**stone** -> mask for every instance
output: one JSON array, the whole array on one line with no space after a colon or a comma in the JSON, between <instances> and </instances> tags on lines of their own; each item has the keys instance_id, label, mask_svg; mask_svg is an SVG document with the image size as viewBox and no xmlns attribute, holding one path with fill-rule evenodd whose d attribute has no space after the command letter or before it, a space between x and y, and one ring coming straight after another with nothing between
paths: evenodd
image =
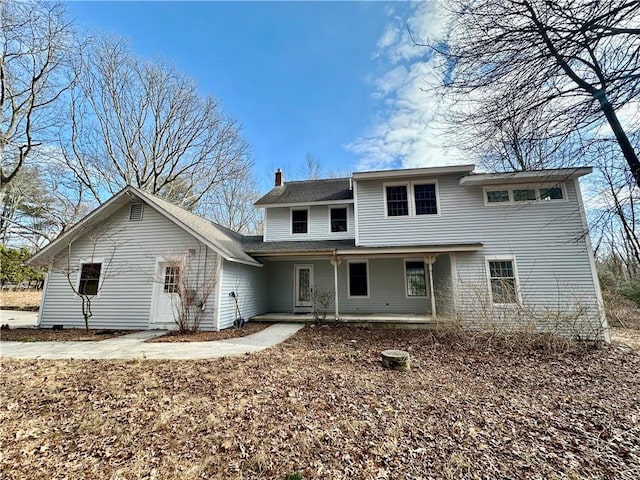
<instances>
[{"instance_id":1,"label":"stone","mask_svg":"<svg viewBox=\"0 0 640 480\"><path fill-rule=\"evenodd\" d=\"M406 371L410 369L410 357L408 352L400 350L386 350L381 353L382 364L385 368L397 370L402 371Z\"/></svg>"}]
</instances>

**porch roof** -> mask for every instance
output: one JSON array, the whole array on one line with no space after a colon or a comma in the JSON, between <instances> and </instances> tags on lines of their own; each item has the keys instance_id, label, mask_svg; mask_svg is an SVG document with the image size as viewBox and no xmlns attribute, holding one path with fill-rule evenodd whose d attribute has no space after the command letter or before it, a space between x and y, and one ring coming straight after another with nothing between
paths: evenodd
<instances>
[{"instance_id":1,"label":"porch roof","mask_svg":"<svg viewBox=\"0 0 640 480\"><path fill-rule=\"evenodd\" d=\"M356 246L354 239L346 240L300 241L263 242L261 237L245 237L244 246L245 251L251 255L258 257L289 257L314 255L315 256L361 256L423 254L443 253L481 250L484 245L479 242L448 244L404 245L374 246L376 247Z\"/></svg>"}]
</instances>

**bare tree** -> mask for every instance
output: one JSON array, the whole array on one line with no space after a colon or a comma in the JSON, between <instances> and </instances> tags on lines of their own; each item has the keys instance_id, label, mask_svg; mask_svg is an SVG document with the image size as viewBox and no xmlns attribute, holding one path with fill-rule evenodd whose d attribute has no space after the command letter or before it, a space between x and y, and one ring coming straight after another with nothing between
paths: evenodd
<instances>
[{"instance_id":1,"label":"bare tree","mask_svg":"<svg viewBox=\"0 0 640 480\"><path fill-rule=\"evenodd\" d=\"M98 224L81 230L81 232L68 242L68 247L65 253L58 256L54 259L50 268L51 272L60 273L64 275L72 291L80 300L85 329L88 333L90 319L93 315L92 302L104 287L110 278L117 276L118 272L116 270L114 261L119 244L116 240L119 231ZM89 242L89 249L87 254L83 255L81 261L72 251L74 240L82 237L84 241Z\"/></svg>"},{"instance_id":2,"label":"bare tree","mask_svg":"<svg viewBox=\"0 0 640 480\"><path fill-rule=\"evenodd\" d=\"M70 116L72 124L68 147L66 151L67 163L79 180L99 203L105 195L112 194L129 184L168 198L186 208L193 209L208 191L245 171L251 164L248 145L242 137L238 123L223 112L215 97L201 97L194 81L177 71L171 66L158 62L145 61L132 55L123 41L101 38L95 40L78 66L78 81L72 91Z\"/></svg>"},{"instance_id":3,"label":"bare tree","mask_svg":"<svg viewBox=\"0 0 640 480\"><path fill-rule=\"evenodd\" d=\"M62 94L71 86L68 78L69 54L73 33L71 25L64 19L64 8L61 3L30 1L0 1L0 49L0 110L1 114L0 135L0 186L5 187L14 180L35 148L45 142L54 139L50 134L61 109L55 107Z\"/></svg>"},{"instance_id":4,"label":"bare tree","mask_svg":"<svg viewBox=\"0 0 640 480\"><path fill-rule=\"evenodd\" d=\"M614 138L636 183L640 187L640 161L631 136L640 129L637 111L640 81L640 1L634 0L455 0L441 3L450 27L446 39L428 41L440 60L444 94L449 96L453 107L450 119L455 127L458 142L462 131L461 126L467 126L467 145L480 150L483 140L501 134L508 125L530 126L531 141L541 137L558 146L579 136L578 143L608 135ZM626 110L627 122L621 120L622 109L635 106L635 111ZM518 143L516 148L526 148L526 144Z\"/></svg>"},{"instance_id":5,"label":"bare tree","mask_svg":"<svg viewBox=\"0 0 640 480\"><path fill-rule=\"evenodd\" d=\"M164 285L165 293L172 295L172 304L175 322L180 333L197 332L205 315L205 308L209 297L215 290L217 284L216 275L216 264L210 265L206 271L200 271L204 269L188 252L182 255L175 255L167 259L169 271L171 278L167 278L167 272L161 272L161 277L155 280Z\"/></svg>"}]
</instances>

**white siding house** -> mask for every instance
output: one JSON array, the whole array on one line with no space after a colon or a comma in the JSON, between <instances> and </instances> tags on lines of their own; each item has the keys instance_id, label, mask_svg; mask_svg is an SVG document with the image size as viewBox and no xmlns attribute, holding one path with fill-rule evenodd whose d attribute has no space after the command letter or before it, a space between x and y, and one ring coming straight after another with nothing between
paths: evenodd
<instances>
[{"instance_id":1,"label":"white siding house","mask_svg":"<svg viewBox=\"0 0 640 480\"><path fill-rule=\"evenodd\" d=\"M52 264L40 314L40 326L82 326L79 300L63 268L68 254L74 270L73 285L99 289L93 301L92 326L100 328L166 328L172 325L173 310L169 299L177 273L170 268L171 258L189 259L190 269L181 277L192 279L194 298L202 300L203 330L229 328L236 317L271 319L309 319L319 291L332 295L328 318L335 321L389 321L403 323L459 322L469 328L535 329L585 338L609 338L580 192L579 178L591 171L590 167L495 174L475 174L473 165L353 173L351 178L285 182L278 171L274 188L254 204L264 210L264 236L242 236L130 186L126 188L33 258L32 262ZM202 292L203 278L216 287L207 296ZM81 264L102 265L98 277Z\"/></svg>"}]
</instances>

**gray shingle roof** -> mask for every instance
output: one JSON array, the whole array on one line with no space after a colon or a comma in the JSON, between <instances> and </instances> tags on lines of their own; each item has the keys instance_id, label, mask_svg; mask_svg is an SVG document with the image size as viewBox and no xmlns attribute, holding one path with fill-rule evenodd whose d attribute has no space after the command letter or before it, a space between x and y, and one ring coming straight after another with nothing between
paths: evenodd
<instances>
[{"instance_id":1,"label":"gray shingle roof","mask_svg":"<svg viewBox=\"0 0 640 480\"><path fill-rule=\"evenodd\" d=\"M243 250L241 235L214 223L186 210L149 193L134 187L130 187L135 193L149 203L164 211L179 222L216 246L227 260L236 261L253 264L259 264Z\"/></svg>"},{"instance_id":2,"label":"gray shingle roof","mask_svg":"<svg viewBox=\"0 0 640 480\"><path fill-rule=\"evenodd\" d=\"M353 199L353 192L350 188L350 178L337 178L335 179L327 179L285 182L283 186L275 187L255 203L256 206L297 203L323 202L327 202Z\"/></svg>"}]
</instances>

